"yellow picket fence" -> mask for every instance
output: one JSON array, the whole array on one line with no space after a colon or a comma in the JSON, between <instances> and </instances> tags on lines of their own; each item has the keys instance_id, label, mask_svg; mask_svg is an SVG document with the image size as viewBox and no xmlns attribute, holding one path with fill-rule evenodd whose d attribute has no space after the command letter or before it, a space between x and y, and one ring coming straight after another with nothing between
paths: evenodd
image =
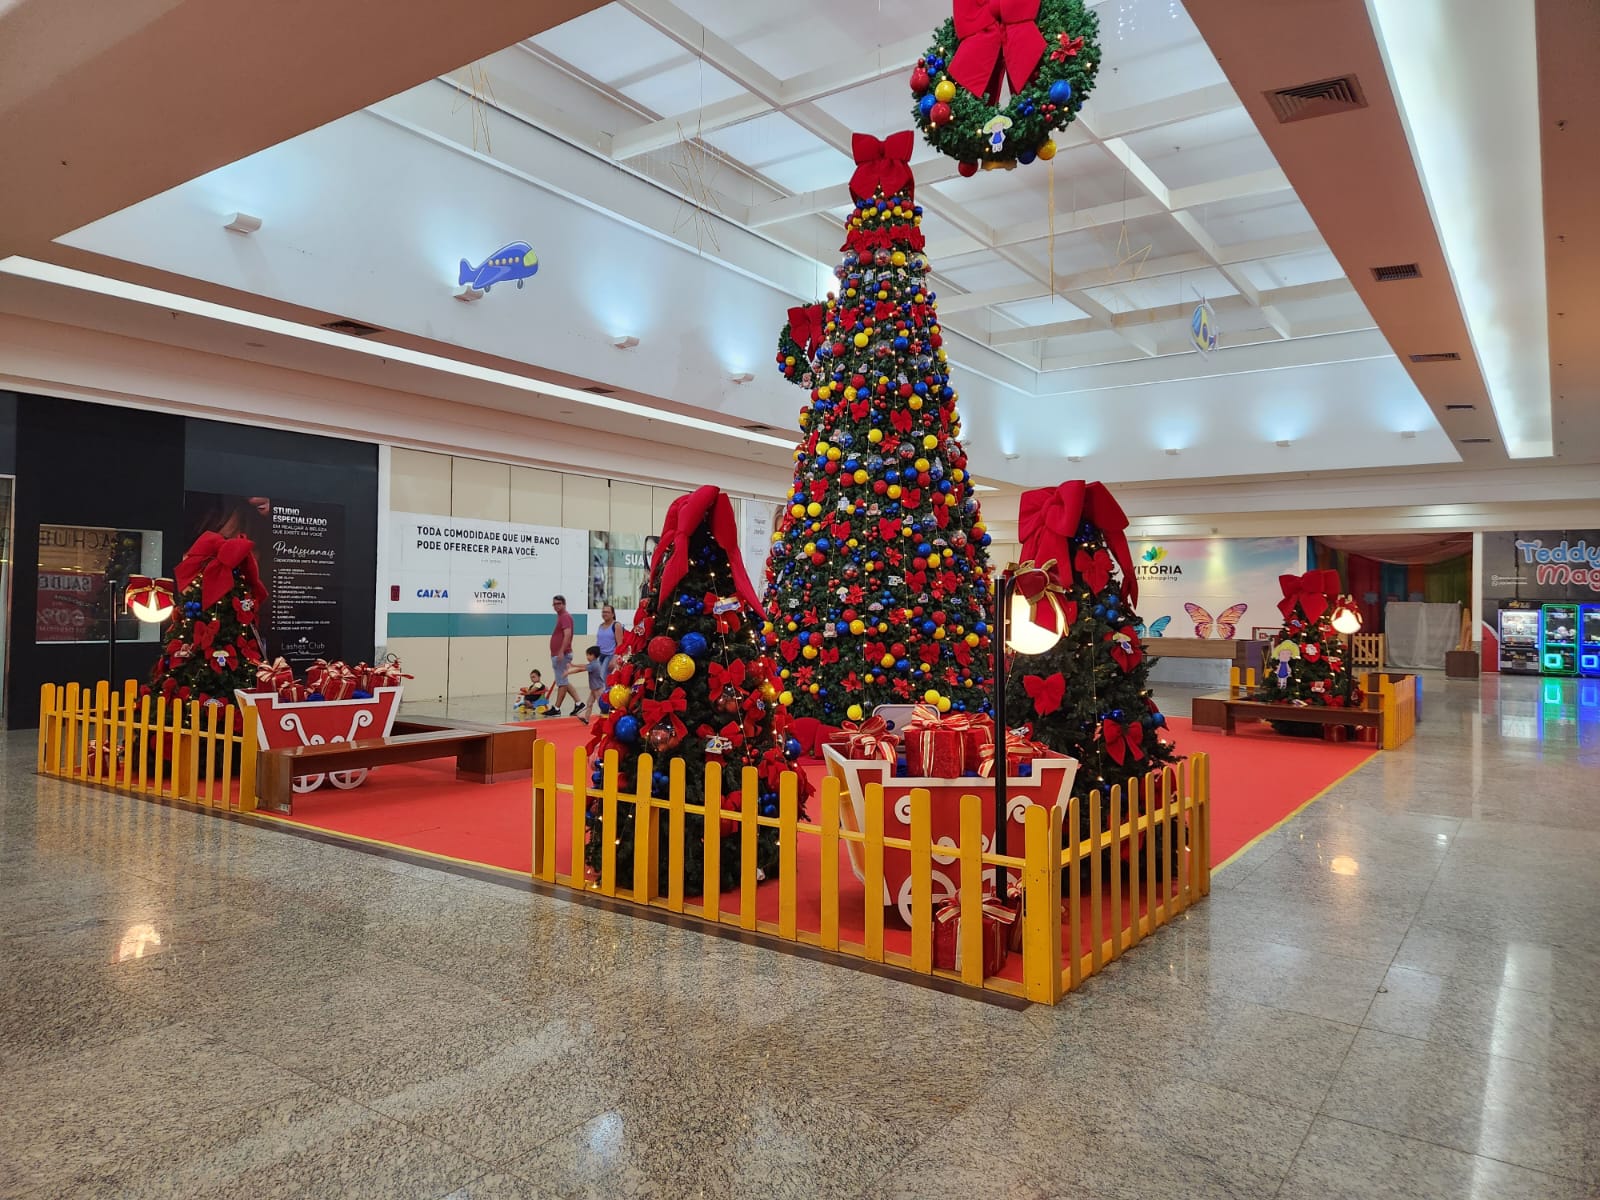
<instances>
[{"instance_id":1,"label":"yellow picket fence","mask_svg":"<svg viewBox=\"0 0 1600 1200\"><path fill-rule=\"evenodd\" d=\"M567 782L559 779L557 748L542 740L534 744L532 873L538 879L846 955L1050 1004L1210 892L1209 762L1203 753L1142 779L1128 820L1087 839L1064 839L1063 829L1080 829L1078 798L1065 810L1033 806L1026 813L1023 855L1004 857L983 848L981 799L962 796L959 840L934 843L928 791L910 791L910 838L884 836L882 785L867 788L863 830L843 826L839 780L825 777L815 799L818 821L799 820L796 776L782 776L777 816L758 816L758 776L749 768L741 774L739 810L723 809L720 765L706 764L704 803L686 796L684 760L668 759L668 797L651 797L654 763L644 754L635 768L638 785L632 792L619 789L616 751L606 753L599 787L590 787L590 765L583 749L574 750ZM983 867L1003 867L1022 884L1021 979L984 976L981 955L962 953L958 971L935 970L933 874L935 859L960 863L960 944L981 946ZM912 897L908 952L885 948L885 908L866 903L860 941L840 936L840 843L860 845L865 897L882 896L885 850L907 851L911 861ZM720 878L723 819L738 822L741 860L736 900L710 889L697 899L684 895L687 817L702 818L704 880ZM778 830L777 921L757 919L756 833L761 828ZM814 929L801 929L796 871L800 838L816 839L820 896ZM615 838L607 835L628 806L635 812L632 879L618 878ZM586 869L584 831L591 801L600 813L601 864L593 878ZM564 805L572 834L565 861L559 861L557 834ZM666 879L661 874L661 813L666 814ZM1123 812L1119 787L1109 797L1107 813ZM1102 826L1099 798L1091 801L1091 829ZM1170 862L1157 871L1156 831ZM1177 846L1177 868L1171 869L1169 847Z\"/></svg>"},{"instance_id":2,"label":"yellow picket fence","mask_svg":"<svg viewBox=\"0 0 1600 1200\"><path fill-rule=\"evenodd\" d=\"M219 810L252 811L256 808L257 715L254 709L168 701L162 697L139 696L137 684L129 680L119 692L103 680L91 688L74 683L41 687L36 770L43 774L117 787L146 795L188 801Z\"/></svg>"}]
</instances>

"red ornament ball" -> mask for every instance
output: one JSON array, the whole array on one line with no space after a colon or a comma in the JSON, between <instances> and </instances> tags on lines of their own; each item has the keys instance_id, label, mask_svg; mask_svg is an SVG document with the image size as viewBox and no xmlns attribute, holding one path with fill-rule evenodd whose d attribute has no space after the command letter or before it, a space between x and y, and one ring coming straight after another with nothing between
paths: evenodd
<instances>
[{"instance_id":1,"label":"red ornament ball","mask_svg":"<svg viewBox=\"0 0 1600 1200\"><path fill-rule=\"evenodd\" d=\"M930 82L930 77L925 68L919 66L913 70L910 79L910 87L913 92L919 94L926 91Z\"/></svg>"},{"instance_id":2,"label":"red ornament ball","mask_svg":"<svg viewBox=\"0 0 1600 1200\"><path fill-rule=\"evenodd\" d=\"M941 101L934 104L929 112L929 120L932 125L937 126L947 123L951 120L952 113L949 105ZM974 170L977 168L974 163Z\"/></svg>"},{"instance_id":3,"label":"red ornament ball","mask_svg":"<svg viewBox=\"0 0 1600 1200\"><path fill-rule=\"evenodd\" d=\"M674 639L664 636L658 636L650 640L647 647L647 653L651 660L657 663L665 663L678 652L678 646Z\"/></svg>"},{"instance_id":4,"label":"red ornament ball","mask_svg":"<svg viewBox=\"0 0 1600 1200\"><path fill-rule=\"evenodd\" d=\"M963 161L958 164L958 173L963 177L972 177L978 172L978 163L974 161ZM942 107L946 107L946 119L948 119L948 110L947 106L935 105L935 109Z\"/></svg>"}]
</instances>

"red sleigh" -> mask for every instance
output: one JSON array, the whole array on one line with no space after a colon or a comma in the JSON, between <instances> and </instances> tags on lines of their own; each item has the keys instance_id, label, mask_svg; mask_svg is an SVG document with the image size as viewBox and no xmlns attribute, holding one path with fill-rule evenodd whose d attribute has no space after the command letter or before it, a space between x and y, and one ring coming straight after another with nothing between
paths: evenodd
<instances>
[{"instance_id":1,"label":"red sleigh","mask_svg":"<svg viewBox=\"0 0 1600 1200\"><path fill-rule=\"evenodd\" d=\"M370 698L300 702L283 701L271 692L235 692L240 704L255 707L259 716L257 726L260 749L267 750L329 744L389 736L398 710L402 687L377 687ZM368 777L367 769L295 777L292 787L297 794L314 791L325 781L342 790L357 787Z\"/></svg>"}]
</instances>

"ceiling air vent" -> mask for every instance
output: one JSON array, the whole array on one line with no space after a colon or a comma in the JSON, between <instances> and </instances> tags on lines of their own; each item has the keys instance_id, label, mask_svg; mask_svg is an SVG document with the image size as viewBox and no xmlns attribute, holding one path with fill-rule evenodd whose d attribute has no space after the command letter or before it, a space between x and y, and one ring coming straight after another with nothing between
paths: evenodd
<instances>
[{"instance_id":1,"label":"ceiling air vent","mask_svg":"<svg viewBox=\"0 0 1600 1200\"><path fill-rule=\"evenodd\" d=\"M347 319L342 319L324 323L321 327L328 330L364 338L382 332L379 328L362 323Z\"/></svg>"},{"instance_id":2,"label":"ceiling air vent","mask_svg":"<svg viewBox=\"0 0 1600 1200\"><path fill-rule=\"evenodd\" d=\"M1469 403L1451 403L1445 405L1446 411L1475 411L1475 404Z\"/></svg>"},{"instance_id":3,"label":"ceiling air vent","mask_svg":"<svg viewBox=\"0 0 1600 1200\"><path fill-rule=\"evenodd\" d=\"M1419 364L1430 363L1460 361L1460 355L1456 352L1444 352L1440 353L1432 353L1414 354L1409 356L1410 362Z\"/></svg>"},{"instance_id":4,"label":"ceiling air vent","mask_svg":"<svg viewBox=\"0 0 1600 1200\"><path fill-rule=\"evenodd\" d=\"M1366 101L1358 81L1353 74L1263 93L1280 123L1291 123L1366 108Z\"/></svg>"},{"instance_id":5,"label":"ceiling air vent","mask_svg":"<svg viewBox=\"0 0 1600 1200\"><path fill-rule=\"evenodd\" d=\"M1459 444L1488 444L1493 440L1487 437L1476 437L1474 438L1467 438L1459 439Z\"/></svg>"},{"instance_id":6,"label":"ceiling air vent","mask_svg":"<svg viewBox=\"0 0 1600 1200\"><path fill-rule=\"evenodd\" d=\"M1376 282L1390 282L1418 278L1421 274L1418 264L1414 263L1396 264L1371 268L1371 272Z\"/></svg>"},{"instance_id":7,"label":"ceiling air vent","mask_svg":"<svg viewBox=\"0 0 1600 1200\"><path fill-rule=\"evenodd\" d=\"M580 390L586 393L598 395L614 395L616 390L598 385L590 385L581 388Z\"/></svg>"},{"instance_id":8,"label":"ceiling air vent","mask_svg":"<svg viewBox=\"0 0 1600 1200\"><path fill-rule=\"evenodd\" d=\"M771 434L776 434L782 431L771 426L759 423L747 424L740 427L743 431L749 432Z\"/></svg>"}]
</instances>

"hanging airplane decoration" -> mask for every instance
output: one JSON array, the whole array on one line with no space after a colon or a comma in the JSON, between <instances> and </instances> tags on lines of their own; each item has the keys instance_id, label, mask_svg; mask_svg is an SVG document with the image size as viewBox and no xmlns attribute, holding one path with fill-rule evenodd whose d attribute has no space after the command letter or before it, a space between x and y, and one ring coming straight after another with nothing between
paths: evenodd
<instances>
[{"instance_id":1,"label":"hanging airplane decoration","mask_svg":"<svg viewBox=\"0 0 1600 1200\"><path fill-rule=\"evenodd\" d=\"M477 267L472 266L466 258L460 260L458 285L487 293L496 283L514 281L519 289L523 287L524 281L536 274L539 268L538 256L527 242L517 241L504 246L488 257Z\"/></svg>"},{"instance_id":2,"label":"hanging airplane decoration","mask_svg":"<svg viewBox=\"0 0 1600 1200\"><path fill-rule=\"evenodd\" d=\"M1218 333L1215 314L1209 303L1202 299L1196 306L1192 314L1190 334L1193 345L1203 355L1207 355L1218 347Z\"/></svg>"}]
</instances>

